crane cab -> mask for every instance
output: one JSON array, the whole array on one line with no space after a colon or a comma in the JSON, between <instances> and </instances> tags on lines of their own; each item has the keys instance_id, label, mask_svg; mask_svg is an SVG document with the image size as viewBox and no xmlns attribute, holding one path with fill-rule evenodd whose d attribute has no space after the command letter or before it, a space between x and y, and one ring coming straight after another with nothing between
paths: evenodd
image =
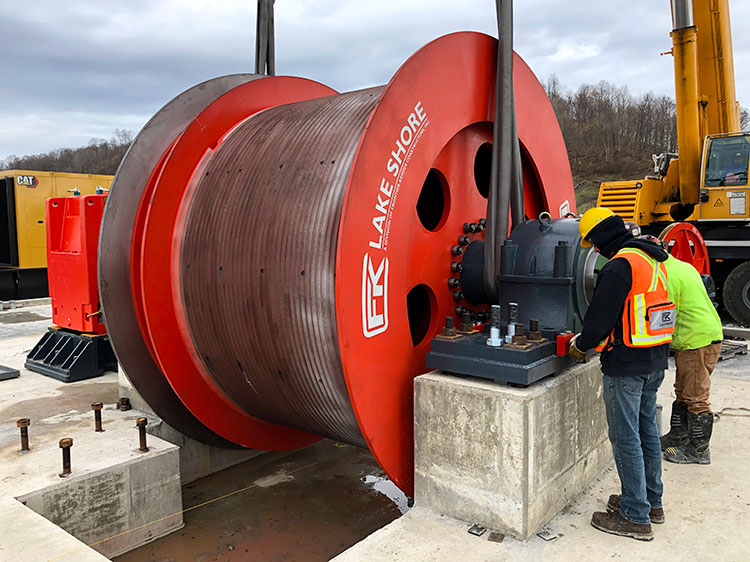
<instances>
[{"instance_id":1,"label":"crane cab","mask_svg":"<svg viewBox=\"0 0 750 562\"><path fill-rule=\"evenodd\" d=\"M708 135L704 144L702 164L702 177L698 215L695 219L704 220L742 221L750 218L748 171L750 160L750 133L738 133L736 134Z\"/></svg>"}]
</instances>

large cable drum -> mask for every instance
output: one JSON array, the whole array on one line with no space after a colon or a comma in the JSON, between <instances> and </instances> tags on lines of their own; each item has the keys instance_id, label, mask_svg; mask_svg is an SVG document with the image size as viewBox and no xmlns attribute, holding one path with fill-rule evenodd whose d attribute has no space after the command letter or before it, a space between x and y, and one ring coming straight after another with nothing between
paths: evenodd
<instances>
[{"instance_id":1,"label":"large cable drum","mask_svg":"<svg viewBox=\"0 0 750 562\"><path fill-rule=\"evenodd\" d=\"M295 448L324 436L368 447L392 479L409 494L412 489L412 378L423 372L430 339L459 304L469 307L449 284L452 263L459 263L463 224L484 218L491 152L496 40L478 33L457 33L440 38L413 54L386 86L342 94L305 79L286 77L248 77L184 114L177 125L163 129L151 124L139 135L116 177L105 209L100 248L101 299L112 343L128 377L165 421L203 441L264 449ZM525 212L531 217L546 209L559 217L574 208L571 176L561 132L542 87L522 60L516 56L514 76L524 172Z\"/></svg>"}]
</instances>

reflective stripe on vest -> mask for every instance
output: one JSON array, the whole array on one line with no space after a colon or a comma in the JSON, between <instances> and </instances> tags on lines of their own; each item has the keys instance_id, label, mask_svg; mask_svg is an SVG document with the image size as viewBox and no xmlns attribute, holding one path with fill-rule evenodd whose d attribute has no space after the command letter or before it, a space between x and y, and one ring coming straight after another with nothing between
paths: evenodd
<instances>
[{"instance_id":1,"label":"reflective stripe on vest","mask_svg":"<svg viewBox=\"0 0 750 562\"><path fill-rule=\"evenodd\" d=\"M625 301L622 318L623 334L623 343L630 347L652 347L671 342L675 324L675 306L668 298L666 267L643 251L636 248L623 248L613 258L625 258L631 266L632 280L631 290ZM614 340L614 331L595 348L600 352Z\"/></svg>"}]
</instances>

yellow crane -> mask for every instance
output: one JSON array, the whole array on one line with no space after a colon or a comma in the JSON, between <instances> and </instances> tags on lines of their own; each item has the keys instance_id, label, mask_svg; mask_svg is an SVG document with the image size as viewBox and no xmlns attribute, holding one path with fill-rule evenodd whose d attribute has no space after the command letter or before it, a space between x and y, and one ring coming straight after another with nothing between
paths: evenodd
<instances>
[{"instance_id":1,"label":"yellow crane","mask_svg":"<svg viewBox=\"0 0 750 562\"><path fill-rule=\"evenodd\" d=\"M729 0L672 0L672 53L674 60L678 153L664 153L654 157L654 174L638 180L601 183L597 205L609 208L627 220L637 222L645 231L662 235L673 254L692 263L703 273L711 272L726 309L739 323L750 325L750 210L748 204L748 166L750 154L750 134L741 132L739 105L736 99L729 7ZM687 221L682 224L671 224L675 221Z\"/></svg>"}]
</instances>

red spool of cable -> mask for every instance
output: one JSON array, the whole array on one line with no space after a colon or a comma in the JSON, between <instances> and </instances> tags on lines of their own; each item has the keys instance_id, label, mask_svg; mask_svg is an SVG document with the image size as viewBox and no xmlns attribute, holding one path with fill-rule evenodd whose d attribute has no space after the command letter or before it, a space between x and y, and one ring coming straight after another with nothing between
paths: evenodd
<instances>
[{"instance_id":1,"label":"red spool of cable","mask_svg":"<svg viewBox=\"0 0 750 562\"><path fill-rule=\"evenodd\" d=\"M317 83L290 77L225 78L176 99L139 135L112 187L102 229L100 271L103 304L113 345L132 382L168 423L205 441L264 449L294 448L324 436L368 447L392 479L409 494L412 490L412 378L424 372L424 357L445 316L455 314L456 300L448 282L455 257L451 252L468 223L477 223L485 214L491 152L496 40L478 33L456 33L433 41L410 58L385 87L338 94ZM519 136L523 153L525 210L531 217L546 209L558 216L574 208L572 181L563 139L545 91L522 60L516 56L515 77Z\"/></svg>"}]
</instances>

